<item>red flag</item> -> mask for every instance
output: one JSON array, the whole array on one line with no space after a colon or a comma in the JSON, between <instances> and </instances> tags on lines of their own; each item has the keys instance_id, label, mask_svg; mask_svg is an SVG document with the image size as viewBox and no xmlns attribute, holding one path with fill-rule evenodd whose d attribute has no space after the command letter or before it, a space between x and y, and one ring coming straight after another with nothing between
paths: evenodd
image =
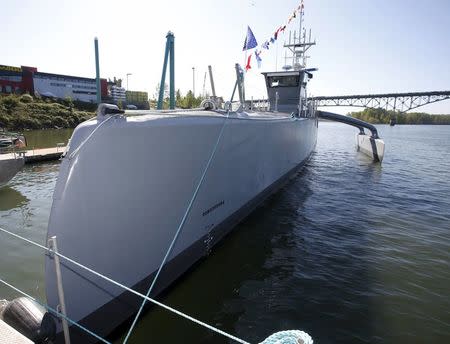
<instances>
[{"instance_id":1,"label":"red flag","mask_svg":"<svg viewBox=\"0 0 450 344\"><path fill-rule=\"evenodd\" d=\"M281 25L276 31L274 34L275 41L276 40L277 40L279 32L283 29L282 28Z\"/></svg>"},{"instance_id":2,"label":"red flag","mask_svg":"<svg viewBox=\"0 0 450 344\"><path fill-rule=\"evenodd\" d=\"M245 68L247 72L249 69L251 69L251 64L250 66L252 54L251 53L248 57L247 64Z\"/></svg>"}]
</instances>

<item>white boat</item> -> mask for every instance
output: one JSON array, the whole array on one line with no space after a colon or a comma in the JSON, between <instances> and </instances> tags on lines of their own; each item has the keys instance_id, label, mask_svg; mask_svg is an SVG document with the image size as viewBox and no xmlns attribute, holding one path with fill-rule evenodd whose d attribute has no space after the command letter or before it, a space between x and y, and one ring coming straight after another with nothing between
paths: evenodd
<instances>
[{"instance_id":1,"label":"white boat","mask_svg":"<svg viewBox=\"0 0 450 344\"><path fill-rule=\"evenodd\" d=\"M0 154L0 188L4 186L23 168L24 164L24 158L18 156L13 153L9 154Z\"/></svg>"},{"instance_id":2,"label":"white boat","mask_svg":"<svg viewBox=\"0 0 450 344\"><path fill-rule=\"evenodd\" d=\"M26 147L26 139L23 135L15 134L8 134L1 132L0 133L0 150L5 150L9 148L22 148Z\"/></svg>"}]
</instances>

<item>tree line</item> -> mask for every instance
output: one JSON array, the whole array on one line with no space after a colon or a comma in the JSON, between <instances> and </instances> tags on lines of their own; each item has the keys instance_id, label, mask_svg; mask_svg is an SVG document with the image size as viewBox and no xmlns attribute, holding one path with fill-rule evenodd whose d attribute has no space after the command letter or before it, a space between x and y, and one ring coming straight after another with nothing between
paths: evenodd
<instances>
[{"instance_id":1,"label":"tree line","mask_svg":"<svg viewBox=\"0 0 450 344\"><path fill-rule=\"evenodd\" d=\"M177 89L175 95L176 108L187 109L195 108L199 107L201 103L204 99L208 97L208 93L204 96L200 96L196 97L190 89L184 96L179 89ZM159 96L160 84L158 83L153 94L153 98L149 100L150 108L156 109ZM169 109L169 94L168 85L164 84L163 109Z\"/></svg>"},{"instance_id":2,"label":"tree line","mask_svg":"<svg viewBox=\"0 0 450 344\"><path fill-rule=\"evenodd\" d=\"M377 109L367 108L362 111L349 113L350 116L373 124L389 124L392 118L396 119L396 124L423 124L446 125L450 125L450 115L439 115L429 114L421 112L403 113L395 111L391 111L383 109Z\"/></svg>"}]
</instances>

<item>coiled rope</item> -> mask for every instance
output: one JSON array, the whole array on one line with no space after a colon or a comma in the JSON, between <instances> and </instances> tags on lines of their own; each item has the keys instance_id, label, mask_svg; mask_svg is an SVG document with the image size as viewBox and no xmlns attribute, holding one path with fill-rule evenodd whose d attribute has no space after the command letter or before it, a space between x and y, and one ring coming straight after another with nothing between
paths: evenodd
<instances>
[{"instance_id":1,"label":"coiled rope","mask_svg":"<svg viewBox=\"0 0 450 344\"><path fill-rule=\"evenodd\" d=\"M287 331L281 331L274 334L270 336L259 344L313 344L312 338L305 332L297 330L291 330Z\"/></svg>"}]
</instances>

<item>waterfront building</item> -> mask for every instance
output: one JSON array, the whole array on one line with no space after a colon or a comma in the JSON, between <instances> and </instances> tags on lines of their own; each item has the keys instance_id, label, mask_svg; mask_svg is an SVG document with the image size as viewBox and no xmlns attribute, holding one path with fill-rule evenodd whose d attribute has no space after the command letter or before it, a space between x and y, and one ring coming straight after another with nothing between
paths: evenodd
<instances>
[{"instance_id":1,"label":"waterfront building","mask_svg":"<svg viewBox=\"0 0 450 344\"><path fill-rule=\"evenodd\" d=\"M35 94L39 94L43 96L58 98L69 98L80 101L93 103L96 102L96 97L97 93L96 86L96 80L89 78L71 76L37 72L35 72L33 76L33 81ZM107 88L106 79L101 79L101 87L102 97L107 96L106 90Z\"/></svg>"},{"instance_id":2,"label":"waterfront building","mask_svg":"<svg viewBox=\"0 0 450 344\"><path fill-rule=\"evenodd\" d=\"M119 102L123 103L126 102L126 92L125 88L115 85L111 85L109 90L110 92L110 96L113 102L113 103L118 104Z\"/></svg>"},{"instance_id":3,"label":"waterfront building","mask_svg":"<svg viewBox=\"0 0 450 344\"><path fill-rule=\"evenodd\" d=\"M37 95L45 97L58 98L62 99L69 98L80 101L94 103L96 102L97 91L95 78L90 78L41 72L35 67L30 67L24 66L18 67L14 66L0 65L0 94L19 94L28 93L31 95ZM116 84L100 78L101 94L102 101L118 104L118 102L134 104L141 108L148 108L148 92L130 91L127 96L125 88L121 87L121 84Z\"/></svg>"},{"instance_id":4,"label":"waterfront building","mask_svg":"<svg viewBox=\"0 0 450 344\"><path fill-rule=\"evenodd\" d=\"M37 72L37 68L33 67L29 67L23 66L19 67L0 65L0 93L14 93L19 94L27 92L34 95L33 80L33 73Z\"/></svg>"},{"instance_id":5,"label":"waterfront building","mask_svg":"<svg viewBox=\"0 0 450 344\"><path fill-rule=\"evenodd\" d=\"M147 92L137 91L126 91L126 103L131 105L135 105L137 108L142 109L149 109L148 94Z\"/></svg>"}]
</instances>

